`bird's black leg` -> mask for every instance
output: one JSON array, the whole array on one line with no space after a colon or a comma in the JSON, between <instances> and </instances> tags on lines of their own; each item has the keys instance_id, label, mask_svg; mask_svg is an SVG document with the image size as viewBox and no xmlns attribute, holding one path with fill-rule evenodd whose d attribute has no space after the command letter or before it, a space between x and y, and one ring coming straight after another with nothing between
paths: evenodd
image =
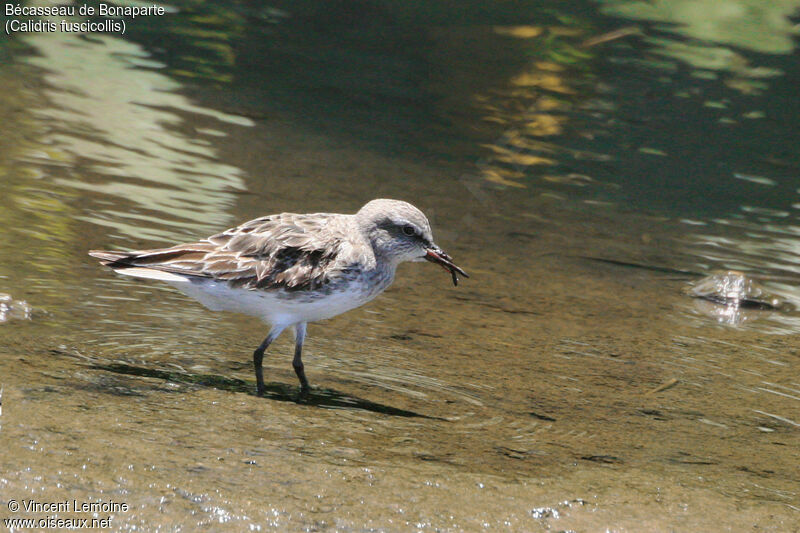
<instances>
[{"instance_id":1,"label":"bird's black leg","mask_svg":"<svg viewBox=\"0 0 800 533\"><path fill-rule=\"evenodd\" d=\"M307 324L304 322L295 325L295 331L296 337L294 358L293 359L293 366L301 385L300 394L301 396L305 396L308 394L310 387L304 371L304 366L302 362L302 349L306 333Z\"/></svg>"},{"instance_id":2,"label":"bird's black leg","mask_svg":"<svg viewBox=\"0 0 800 533\"><path fill-rule=\"evenodd\" d=\"M257 383L257 392L258 396L263 396L265 389L263 377L263 370L262 365L264 353L269 346L280 334L283 328L273 328L264 340L254 352L253 359Z\"/></svg>"}]
</instances>

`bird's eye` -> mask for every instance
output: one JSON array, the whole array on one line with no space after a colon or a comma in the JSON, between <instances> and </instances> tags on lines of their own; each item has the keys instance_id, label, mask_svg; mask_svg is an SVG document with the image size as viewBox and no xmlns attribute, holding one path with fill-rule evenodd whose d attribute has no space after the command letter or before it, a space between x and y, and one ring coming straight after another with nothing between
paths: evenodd
<instances>
[{"instance_id":1,"label":"bird's eye","mask_svg":"<svg viewBox=\"0 0 800 533\"><path fill-rule=\"evenodd\" d=\"M416 229L414 226L410 225L405 225L402 229L403 233L408 236L412 236L416 234Z\"/></svg>"}]
</instances>

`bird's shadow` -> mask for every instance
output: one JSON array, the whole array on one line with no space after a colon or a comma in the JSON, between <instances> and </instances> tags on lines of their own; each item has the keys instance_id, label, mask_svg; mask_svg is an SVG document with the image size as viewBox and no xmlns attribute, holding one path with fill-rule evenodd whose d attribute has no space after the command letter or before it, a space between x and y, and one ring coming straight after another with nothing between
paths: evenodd
<instances>
[{"instance_id":1,"label":"bird's shadow","mask_svg":"<svg viewBox=\"0 0 800 533\"><path fill-rule=\"evenodd\" d=\"M394 416L433 419L437 418L348 395L331 389L312 388L308 393L301 396L297 387L279 383L266 383L264 398L271 400L296 403L330 409L357 409ZM214 374L199 374L152 369L123 363L92 363L89 368L127 375L157 378L173 382L191 384L210 387L231 392L242 393L255 396L254 385L237 378L230 378Z\"/></svg>"}]
</instances>

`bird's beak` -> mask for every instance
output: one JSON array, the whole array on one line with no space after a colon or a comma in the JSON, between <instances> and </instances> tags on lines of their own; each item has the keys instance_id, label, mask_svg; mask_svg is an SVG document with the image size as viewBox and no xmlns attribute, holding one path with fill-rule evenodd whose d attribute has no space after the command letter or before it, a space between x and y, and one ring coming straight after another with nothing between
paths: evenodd
<instances>
[{"instance_id":1,"label":"bird's beak","mask_svg":"<svg viewBox=\"0 0 800 533\"><path fill-rule=\"evenodd\" d=\"M431 246L433 247L427 249L424 259L438 264L451 273L453 282L456 287L458 284L458 279L457 274L460 274L466 278L470 277L466 272L452 262L452 258L446 253L435 245Z\"/></svg>"}]
</instances>

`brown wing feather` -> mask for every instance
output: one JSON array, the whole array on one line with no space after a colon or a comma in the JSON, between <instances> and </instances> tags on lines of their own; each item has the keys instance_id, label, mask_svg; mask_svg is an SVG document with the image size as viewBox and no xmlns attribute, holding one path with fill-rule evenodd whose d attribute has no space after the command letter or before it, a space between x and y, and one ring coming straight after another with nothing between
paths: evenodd
<instances>
[{"instance_id":1,"label":"brown wing feather","mask_svg":"<svg viewBox=\"0 0 800 533\"><path fill-rule=\"evenodd\" d=\"M251 289L316 290L327 284L336 269L336 260L341 248L342 238L325 227L330 215L307 215L283 214L255 219L199 242L179 245L170 248L129 252L93 251L89 254L102 260L103 264L116 269L142 267L184 275L228 281L234 286Z\"/></svg>"}]
</instances>

